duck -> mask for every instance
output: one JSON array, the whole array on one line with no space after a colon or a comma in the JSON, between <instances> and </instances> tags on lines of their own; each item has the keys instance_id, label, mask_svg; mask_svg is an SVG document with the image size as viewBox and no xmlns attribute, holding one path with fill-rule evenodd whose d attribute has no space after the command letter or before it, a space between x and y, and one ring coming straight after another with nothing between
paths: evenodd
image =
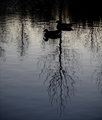
<instances>
[{"instance_id":1,"label":"duck","mask_svg":"<svg viewBox=\"0 0 102 120\"><path fill-rule=\"evenodd\" d=\"M59 30L50 31L47 29L46 29L42 32L44 32L44 39L46 42L49 38L53 39L56 39L61 37L61 31Z\"/></svg>"},{"instance_id":2,"label":"duck","mask_svg":"<svg viewBox=\"0 0 102 120\"><path fill-rule=\"evenodd\" d=\"M67 23L63 23L60 21L56 21L57 24L58 22L57 27L58 30L69 31L73 30L72 27L72 23L66 24Z\"/></svg>"}]
</instances>

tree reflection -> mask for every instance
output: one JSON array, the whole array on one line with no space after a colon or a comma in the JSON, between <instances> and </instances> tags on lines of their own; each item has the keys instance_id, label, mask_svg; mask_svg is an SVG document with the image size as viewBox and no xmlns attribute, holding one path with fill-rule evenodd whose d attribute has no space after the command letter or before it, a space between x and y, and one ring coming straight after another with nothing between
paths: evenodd
<instances>
[{"instance_id":1,"label":"tree reflection","mask_svg":"<svg viewBox=\"0 0 102 120\"><path fill-rule=\"evenodd\" d=\"M98 86L98 90L102 93L102 70L101 68L100 72L97 73L97 75L96 82Z\"/></svg>"},{"instance_id":2,"label":"tree reflection","mask_svg":"<svg viewBox=\"0 0 102 120\"><path fill-rule=\"evenodd\" d=\"M8 36L7 36L9 33L7 29L6 16L4 15L3 19L1 16L0 19L0 23L1 21L0 26L0 56L3 61L7 60L6 59L5 53L6 53L5 45L8 45L8 42L6 38L8 38ZM2 24L1 25L1 23L2 23Z\"/></svg>"},{"instance_id":3,"label":"tree reflection","mask_svg":"<svg viewBox=\"0 0 102 120\"><path fill-rule=\"evenodd\" d=\"M0 58L4 58L2 59L5 60L5 49L0 46Z\"/></svg>"},{"instance_id":4,"label":"tree reflection","mask_svg":"<svg viewBox=\"0 0 102 120\"><path fill-rule=\"evenodd\" d=\"M98 52L99 48L99 44L100 44L98 41L98 40L97 36L98 38L97 33L101 31L99 31L99 26L94 26L93 20L91 23L90 22L88 26L90 30L89 34L90 36L90 47L93 52L96 52L94 51Z\"/></svg>"},{"instance_id":5,"label":"tree reflection","mask_svg":"<svg viewBox=\"0 0 102 120\"><path fill-rule=\"evenodd\" d=\"M21 32L21 39L17 42L20 42L17 44L19 44L18 48L20 55L20 56L24 56L26 52L26 48L27 49L29 44L28 37L28 36L25 31L25 22L22 17L21 22L21 29L20 34Z\"/></svg>"},{"instance_id":6,"label":"tree reflection","mask_svg":"<svg viewBox=\"0 0 102 120\"><path fill-rule=\"evenodd\" d=\"M98 90L101 94L102 92L102 49L99 49L101 50L97 53L96 57L97 63L97 65L93 73L93 78L94 78L98 88Z\"/></svg>"},{"instance_id":7,"label":"tree reflection","mask_svg":"<svg viewBox=\"0 0 102 120\"><path fill-rule=\"evenodd\" d=\"M41 68L41 72L39 76L41 78L39 79L44 78L45 80L44 82L48 84L48 85L47 89L51 104L54 104L52 103L56 102L57 108L60 113L60 115L62 114L65 107L65 104L69 98L70 101L70 98L73 94L74 96L74 91L75 81L78 80L77 71L77 63L78 65L77 58L78 60L77 55L75 51L71 49L67 49L67 48L62 49L62 38L60 38L59 41L59 47L51 54L49 54L43 57L43 55L39 60L39 64Z\"/></svg>"},{"instance_id":8,"label":"tree reflection","mask_svg":"<svg viewBox=\"0 0 102 120\"><path fill-rule=\"evenodd\" d=\"M89 20L91 21L85 23L85 25L82 24L84 23L81 23L77 25L76 26L76 33L77 37L83 41L83 45L89 49L92 53L98 53L100 51L102 43L101 38L101 34L102 28L101 27L102 23L100 22L94 22L93 20Z\"/></svg>"},{"instance_id":9,"label":"tree reflection","mask_svg":"<svg viewBox=\"0 0 102 120\"><path fill-rule=\"evenodd\" d=\"M99 92L101 92L102 94L102 64L101 66L97 68L94 72L94 76L96 81L96 83L98 87Z\"/></svg>"},{"instance_id":10,"label":"tree reflection","mask_svg":"<svg viewBox=\"0 0 102 120\"><path fill-rule=\"evenodd\" d=\"M55 100L54 99L58 102L59 106L60 114L62 113L64 107L65 107L64 105L68 95L69 99L70 97L70 92L74 92L74 85L75 81L74 77L65 70L62 65L63 64L62 61L62 39L60 39L59 46L59 66L57 70L51 77L50 82L49 80L48 92L50 97L51 103Z\"/></svg>"},{"instance_id":11,"label":"tree reflection","mask_svg":"<svg viewBox=\"0 0 102 120\"><path fill-rule=\"evenodd\" d=\"M60 115L62 114L65 107L65 103L66 103L68 99L70 100L71 95L74 95L74 91L75 81L78 80L76 65L77 67L77 56L76 51L72 49L68 49L66 48L62 49L62 32L61 30L61 35L59 39L59 45L55 51L51 54L49 54L41 58L39 61L41 69L41 73L39 75L40 78L44 78L45 80L45 84L47 81L48 85L47 89L51 104L54 104L52 103L56 102L58 113L59 111ZM59 8L59 19L62 24L62 15L63 1L61 1ZM51 39L52 41L54 40L52 39Z\"/></svg>"},{"instance_id":12,"label":"tree reflection","mask_svg":"<svg viewBox=\"0 0 102 120\"><path fill-rule=\"evenodd\" d=\"M5 53L4 43L6 43L4 40L0 39L0 58L4 58L3 60L5 60Z\"/></svg>"},{"instance_id":13,"label":"tree reflection","mask_svg":"<svg viewBox=\"0 0 102 120\"><path fill-rule=\"evenodd\" d=\"M93 26L89 26L91 27L90 31L91 37L91 47L92 45L91 50L95 50L93 51L92 51L94 55L94 59L97 61L98 65L98 68L96 65L96 68L93 73L93 75L95 79L96 83L98 87L99 92L101 92L102 94L102 61L101 63L102 59L102 53L101 55L102 51L102 39L101 41L102 36L101 31L102 31L101 24L97 24L97 26L95 26L91 24Z\"/></svg>"}]
</instances>

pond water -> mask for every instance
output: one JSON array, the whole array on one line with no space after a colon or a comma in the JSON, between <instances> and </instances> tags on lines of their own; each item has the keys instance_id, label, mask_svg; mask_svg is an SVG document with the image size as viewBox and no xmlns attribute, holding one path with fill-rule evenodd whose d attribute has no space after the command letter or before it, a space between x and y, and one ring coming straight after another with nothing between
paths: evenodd
<instances>
[{"instance_id":1,"label":"pond water","mask_svg":"<svg viewBox=\"0 0 102 120\"><path fill-rule=\"evenodd\" d=\"M72 27L74 29L71 31L61 31L61 37L56 39L48 39L48 41L44 41L44 35L43 31L46 29L51 30L56 30L57 23L56 22L58 19L58 12L56 9L56 13L53 12L52 17L48 19L40 16L33 16L28 13L24 15L18 12L14 13L9 13L0 16L0 120L63 120L102 120L102 23L101 19L97 21L89 23L86 19L84 26L81 21L77 22L73 21L74 23ZM70 22L70 18L63 15L64 22L68 23Z\"/></svg>"}]
</instances>

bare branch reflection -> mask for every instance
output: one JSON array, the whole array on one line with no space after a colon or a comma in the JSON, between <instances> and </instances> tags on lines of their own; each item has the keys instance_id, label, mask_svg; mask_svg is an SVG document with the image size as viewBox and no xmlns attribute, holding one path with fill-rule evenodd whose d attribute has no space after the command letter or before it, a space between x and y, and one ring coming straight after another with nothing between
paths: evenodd
<instances>
[{"instance_id":1,"label":"bare branch reflection","mask_svg":"<svg viewBox=\"0 0 102 120\"><path fill-rule=\"evenodd\" d=\"M28 48L29 42L27 33L25 31L25 26L26 28L25 24L26 24L24 20L23 19L22 17L21 24L21 29L20 34L21 32L21 38L18 42L19 45L18 48L20 55L20 56L24 56L25 55L26 51Z\"/></svg>"},{"instance_id":2,"label":"bare branch reflection","mask_svg":"<svg viewBox=\"0 0 102 120\"><path fill-rule=\"evenodd\" d=\"M98 53L100 51L102 43L101 38L101 34L102 28L99 26L101 26L101 22L98 23L93 21L88 22L90 23L86 23L86 26L84 30L80 25L78 26L76 31L79 38L80 40L80 37L82 34L85 35L83 39L82 37L84 45L84 46L88 48L89 48L90 51L94 53Z\"/></svg>"},{"instance_id":3,"label":"bare branch reflection","mask_svg":"<svg viewBox=\"0 0 102 120\"><path fill-rule=\"evenodd\" d=\"M98 89L101 94L102 92L102 65L99 67L97 67L99 68L94 71L94 75Z\"/></svg>"},{"instance_id":4,"label":"bare branch reflection","mask_svg":"<svg viewBox=\"0 0 102 120\"><path fill-rule=\"evenodd\" d=\"M98 90L102 93L102 69L101 71L97 73L97 75L96 82L98 86Z\"/></svg>"},{"instance_id":5,"label":"bare branch reflection","mask_svg":"<svg viewBox=\"0 0 102 120\"><path fill-rule=\"evenodd\" d=\"M77 54L75 54L74 50L66 48L63 48L62 50L62 31L60 31L61 33L60 38L56 40L59 40L59 45L55 51L51 54L47 55L43 57L39 60L40 66L40 67L42 66L40 75L38 76L41 78L45 77L44 78L46 83L47 81L48 85L47 89L51 104L54 104L52 103L56 102L58 112L59 112L61 116L63 112L65 107L65 104L69 98L69 102L70 100L71 95L74 95L74 91L75 81L78 80L78 76L77 75L75 66L77 66L77 57L76 59ZM63 0L61 0L61 2L59 8L59 20L61 24L60 24L62 27L62 18L63 4ZM69 29L69 27L69 25L65 24L64 25L64 29L67 25ZM52 39L51 39L52 41L54 40ZM69 30L68 28L68 32Z\"/></svg>"},{"instance_id":6,"label":"bare branch reflection","mask_svg":"<svg viewBox=\"0 0 102 120\"><path fill-rule=\"evenodd\" d=\"M3 49L0 45L0 57L3 57L5 53L5 49Z\"/></svg>"},{"instance_id":7,"label":"bare branch reflection","mask_svg":"<svg viewBox=\"0 0 102 120\"><path fill-rule=\"evenodd\" d=\"M6 60L5 55L5 50L1 45L0 48L0 57L4 62Z\"/></svg>"},{"instance_id":8,"label":"bare branch reflection","mask_svg":"<svg viewBox=\"0 0 102 120\"><path fill-rule=\"evenodd\" d=\"M0 57L4 62L6 59L6 54L5 56L6 52L5 46L8 45L8 41L7 40L9 32L7 28L6 18L5 14L3 18L0 17L0 22L3 24L0 24Z\"/></svg>"},{"instance_id":9,"label":"bare branch reflection","mask_svg":"<svg viewBox=\"0 0 102 120\"><path fill-rule=\"evenodd\" d=\"M77 68L78 62L77 60L78 58L76 51L75 51L71 49L63 48L62 50L62 38L60 38L59 41L59 47L51 54L45 55L47 56L42 56L40 60L39 58L39 64L41 68L41 73L39 75L40 78L44 78L44 83L47 83L48 85L47 89L51 104L53 104L55 101L57 104L57 108L59 113L60 111L60 116L62 114L65 107L65 104L69 98L69 102L71 96L74 95L74 91L75 81L78 80L77 72L78 66Z\"/></svg>"},{"instance_id":10,"label":"bare branch reflection","mask_svg":"<svg viewBox=\"0 0 102 120\"><path fill-rule=\"evenodd\" d=\"M97 26L95 27L92 21L89 26L90 30L89 35L90 33L90 40L91 46L90 47L93 52L96 52L94 51L98 52L99 48L99 44L97 39L98 35L97 37L97 32L99 32L99 27Z\"/></svg>"}]
</instances>

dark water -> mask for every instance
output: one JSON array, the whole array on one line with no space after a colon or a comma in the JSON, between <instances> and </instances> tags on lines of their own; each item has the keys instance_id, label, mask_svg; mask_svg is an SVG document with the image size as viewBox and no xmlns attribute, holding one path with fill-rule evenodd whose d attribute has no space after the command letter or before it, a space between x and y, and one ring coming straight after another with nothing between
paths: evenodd
<instances>
[{"instance_id":1,"label":"dark water","mask_svg":"<svg viewBox=\"0 0 102 120\"><path fill-rule=\"evenodd\" d=\"M0 23L0 120L102 120L102 19L101 8L95 9L95 5L100 5L95 3L90 7L90 4L87 5L87 2L82 3L73 1L69 1L65 0L64 2L58 1L47 1L43 2L40 0L37 3L36 1L22 2L16 0L9 2L1 2ZM56 39L49 38L47 42L44 39L44 35L43 31L46 29L54 31L56 30L57 23L55 22L60 20L64 23L73 23L72 31L61 31L61 37Z\"/></svg>"}]
</instances>

